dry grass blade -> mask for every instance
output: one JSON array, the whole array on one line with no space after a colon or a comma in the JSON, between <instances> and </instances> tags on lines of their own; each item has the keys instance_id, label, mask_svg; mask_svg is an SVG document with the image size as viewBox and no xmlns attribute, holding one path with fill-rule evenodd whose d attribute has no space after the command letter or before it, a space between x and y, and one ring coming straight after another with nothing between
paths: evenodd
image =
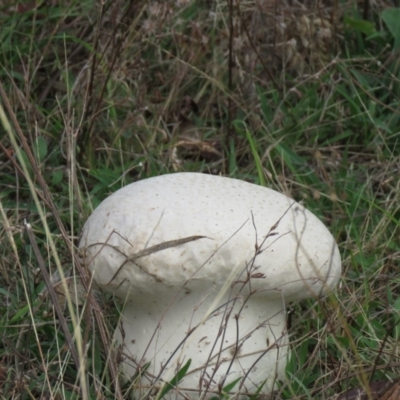
<instances>
[{"instance_id":1,"label":"dry grass blade","mask_svg":"<svg viewBox=\"0 0 400 400\"><path fill-rule=\"evenodd\" d=\"M69 349L70 350L77 369L79 371L81 367L81 361L74 343L70 332L62 309L59 302L58 297L53 287L50 276L46 268L45 263L36 241L35 236L29 223L25 222L25 230L29 238L30 243L32 247L46 285L49 294L59 321L63 332L67 341Z\"/></svg>"},{"instance_id":2,"label":"dry grass blade","mask_svg":"<svg viewBox=\"0 0 400 400\"><path fill-rule=\"evenodd\" d=\"M389 387L379 399L380 400L396 400L400 399L400 383L398 379L394 384Z\"/></svg>"},{"instance_id":3,"label":"dry grass blade","mask_svg":"<svg viewBox=\"0 0 400 400\"><path fill-rule=\"evenodd\" d=\"M43 177L34 157L31 149L21 129L17 119L9 102L8 98L0 81L0 95L5 105L11 120L17 133L18 137L27 156L35 177L37 180L43 193L44 198L56 222L58 228L77 269L81 278L84 287L88 295L88 302L87 307L94 313L104 349L109 361L109 366L117 399L123 399L119 382L118 371L109 344L109 339L106 330L101 309L91 291L90 279L87 272L80 262L79 258L75 252L73 245L70 239L58 213L57 208L54 203L47 184ZM87 393L83 393L84 398L86 398ZM83 377L81 379L87 379ZM82 381L83 386L85 386Z\"/></svg>"},{"instance_id":4,"label":"dry grass blade","mask_svg":"<svg viewBox=\"0 0 400 400\"><path fill-rule=\"evenodd\" d=\"M114 274L110 281L106 284L109 285L113 281L122 269L127 262L133 262L138 259L169 248L174 247L204 238L207 238L204 236L191 236L186 238L168 241L155 245L141 251L140 251L133 255L128 257L127 258Z\"/></svg>"}]
</instances>

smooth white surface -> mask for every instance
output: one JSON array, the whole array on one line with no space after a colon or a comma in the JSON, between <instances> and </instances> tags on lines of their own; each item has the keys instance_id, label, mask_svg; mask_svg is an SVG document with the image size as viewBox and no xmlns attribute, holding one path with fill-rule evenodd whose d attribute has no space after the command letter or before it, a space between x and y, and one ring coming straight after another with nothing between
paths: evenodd
<instances>
[{"instance_id":1,"label":"smooth white surface","mask_svg":"<svg viewBox=\"0 0 400 400\"><path fill-rule=\"evenodd\" d=\"M151 362L147 372L153 376L159 375L161 367L173 354L173 358L163 371L162 376L165 381L170 381L179 369L183 367L188 360L192 359L190 371L180 385L181 391L189 392L192 399L199 399L201 392L218 392L218 385L224 382L223 387L250 371L240 391L254 393L262 382L268 379L265 385L265 390L270 390L275 376L283 377L288 349L288 337L286 331L286 315L281 302L272 302L265 304L250 298L244 306L242 297L211 314L208 320L201 324L204 315L208 313L212 297L203 299L191 294L183 295L181 299L171 305L154 303L150 306L138 298L126 305L123 323L124 343L128 343L126 353L136 361L126 360L125 371L130 376L134 376L138 364L142 366L147 362ZM142 378L141 388L136 393L139 399L148 392L152 379ZM121 331L117 331L116 338L118 343L122 343ZM194 306L187 302L200 301ZM231 361L235 351L237 355L232 363ZM161 387L163 382L158 382L157 387ZM222 301L229 300L227 295Z\"/></svg>"},{"instance_id":2,"label":"smooth white surface","mask_svg":"<svg viewBox=\"0 0 400 400\"><path fill-rule=\"evenodd\" d=\"M123 322L127 352L139 363L153 360L150 371L157 375L173 349L183 340L187 331L229 298L237 298L235 308L228 320L228 328L224 329L228 347L237 341L235 316L246 298L250 297L239 317L239 345L246 334L253 330L254 346L249 339L244 341L245 350L231 368L226 383L243 374L259 356L242 358L244 354L266 350L274 337L282 339L280 344L286 349L284 307L288 302L325 293L337 283L341 270L340 256L334 239L322 222L302 206L285 196L272 190L238 180L202 174L180 173L148 179L126 186L102 202L85 224L80 246L86 248L86 259L97 283L100 287L128 301ZM202 337L218 337L220 323L226 313L205 322L188 340L184 352L179 352L170 365L192 359L191 370L202 367L207 361L210 347L198 346ZM257 363L257 367L243 387L257 386L269 376L265 391L270 391L276 372L282 378L286 359L286 350L279 351L280 364L276 369L277 352L271 350ZM126 259L152 246L192 236L205 236L205 238L159 251L123 264ZM215 374L213 387L225 378L228 363L223 363ZM192 387L199 384L199 371L183 382L182 387ZM133 375L135 369L128 360L124 365L127 373ZM266 322L262 328L254 329L261 321ZM156 335L147 347L154 331ZM161 328L156 328L162 319ZM216 354L216 346L211 355ZM256 371L269 371L261 374Z\"/></svg>"}]
</instances>

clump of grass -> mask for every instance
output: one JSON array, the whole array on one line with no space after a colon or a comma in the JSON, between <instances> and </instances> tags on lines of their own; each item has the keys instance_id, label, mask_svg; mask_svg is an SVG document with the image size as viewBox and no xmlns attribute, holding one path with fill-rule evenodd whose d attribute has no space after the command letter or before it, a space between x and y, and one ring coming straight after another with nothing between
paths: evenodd
<instances>
[{"instance_id":1,"label":"clump of grass","mask_svg":"<svg viewBox=\"0 0 400 400\"><path fill-rule=\"evenodd\" d=\"M274 396L278 399L327 399L352 387L369 388L369 382L393 380L399 375L397 342L399 334L399 181L399 67L396 56L400 39L393 23L399 11L379 2L359 8L356 2L324 4L309 0L300 5L283 2L205 2L172 0L163 2L67 2L62 5L29 2L0 6L0 62L2 121L0 163L0 339L0 394L5 398L123 398L126 393L120 387L118 373L118 352L111 352L112 327L119 314L108 303L99 305L93 296L82 304L69 294L68 281L73 287L83 279L90 294L90 280L80 265L75 246L83 223L93 208L109 193L134 180L174 171L220 173L267 185L300 200L329 226L339 243L343 258L343 282L335 298L292 308L291 327L293 354L287 373L288 379ZM62 285L53 288L43 273L66 275ZM231 140L225 140L229 129Z\"/></svg>"}]
</instances>

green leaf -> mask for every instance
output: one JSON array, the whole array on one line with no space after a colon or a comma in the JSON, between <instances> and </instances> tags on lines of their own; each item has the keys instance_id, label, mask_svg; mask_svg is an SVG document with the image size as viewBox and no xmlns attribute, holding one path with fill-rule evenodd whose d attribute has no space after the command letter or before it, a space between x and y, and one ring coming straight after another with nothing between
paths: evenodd
<instances>
[{"instance_id":1,"label":"green leaf","mask_svg":"<svg viewBox=\"0 0 400 400\"><path fill-rule=\"evenodd\" d=\"M400 8L388 8L390 9L385 9L382 13L382 18L390 32L394 38L394 43L393 50L397 50L400 46Z\"/></svg>"},{"instance_id":2,"label":"green leaf","mask_svg":"<svg viewBox=\"0 0 400 400\"><path fill-rule=\"evenodd\" d=\"M242 378L240 377L238 378L232 382L227 385L222 389L224 393L229 393L236 385Z\"/></svg>"},{"instance_id":3,"label":"green leaf","mask_svg":"<svg viewBox=\"0 0 400 400\"><path fill-rule=\"evenodd\" d=\"M259 394L260 394L268 379L265 379L262 383L258 388L254 395L250 397L250 400L258 400L259 398Z\"/></svg>"},{"instance_id":4,"label":"green leaf","mask_svg":"<svg viewBox=\"0 0 400 400\"><path fill-rule=\"evenodd\" d=\"M34 149L34 151L36 156L39 161L43 161L47 154L48 150L48 148L46 140L41 136L38 136L35 142Z\"/></svg>"},{"instance_id":5,"label":"green leaf","mask_svg":"<svg viewBox=\"0 0 400 400\"><path fill-rule=\"evenodd\" d=\"M397 298L395 302L394 303L393 307L396 312L394 314L396 323L395 324L395 336L396 340L399 340L400 336L400 326L399 322L400 306L400 298Z\"/></svg>"},{"instance_id":6,"label":"green leaf","mask_svg":"<svg viewBox=\"0 0 400 400\"><path fill-rule=\"evenodd\" d=\"M25 318L25 316L29 311L29 307L28 305L24 305L19 311L17 311L15 315L10 319L9 324L13 324L18 322L23 318Z\"/></svg>"},{"instance_id":7,"label":"green leaf","mask_svg":"<svg viewBox=\"0 0 400 400\"><path fill-rule=\"evenodd\" d=\"M188 361L177 373L169 382L165 384L161 392L157 397L157 399L161 399L171 390L177 386L179 382L183 379L187 372L189 368L191 363L191 359L188 360Z\"/></svg>"},{"instance_id":8,"label":"green leaf","mask_svg":"<svg viewBox=\"0 0 400 400\"><path fill-rule=\"evenodd\" d=\"M366 75L356 69L351 68L350 71L351 73L361 85L365 88L369 90L371 85L370 84Z\"/></svg>"},{"instance_id":9,"label":"green leaf","mask_svg":"<svg viewBox=\"0 0 400 400\"><path fill-rule=\"evenodd\" d=\"M345 24L349 25L348 26L353 28L354 30L369 36L370 35L374 34L376 31L375 26L372 22L360 19L354 19L347 16L344 19Z\"/></svg>"},{"instance_id":10,"label":"green leaf","mask_svg":"<svg viewBox=\"0 0 400 400\"><path fill-rule=\"evenodd\" d=\"M312 400L312 398L311 394L309 390L302 380L298 378L295 374L291 374L291 373L287 371L288 378L291 383L292 386L296 385L297 387L302 388L303 391L305 395L308 400Z\"/></svg>"},{"instance_id":11,"label":"green leaf","mask_svg":"<svg viewBox=\"0 0 400 400\"><path fill-rule=\"evenodd\" d=\"M25 165L28 171L29 172L33 171L28 157L24 150L20 150L21 159L20 161L22 165Z\"/></svg>"},{"instance_id":12,"label":"green leaf","mask_svg":"<svg viewBox=\"0 0 400 400\"><path fill-rule=\"evenodd\" d=\"M62 170L57 170L53 172L52 175L51 183L54 185L59 184L63 179L63 177L64 175Z\"/></svg>"},{"instance_id":13,"label":"green leaf","mask_svg":"<svg viewBox=\"0 0 400 400\"><path fill-rule=\"evenodd\" d=\"M246 136L250 146L256 166L257 171L260 183L260 185L266 187L266 184L264 176L264 172L262 166L260 157L257 150L256 143L253 136L250 131L246 129Z\"/></svg>"}]
</instances>

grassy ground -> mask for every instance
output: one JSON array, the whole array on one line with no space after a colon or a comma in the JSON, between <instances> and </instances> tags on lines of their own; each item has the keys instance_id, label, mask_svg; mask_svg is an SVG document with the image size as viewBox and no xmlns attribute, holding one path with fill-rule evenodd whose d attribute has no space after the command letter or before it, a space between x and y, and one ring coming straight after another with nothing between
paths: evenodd
<instances>
[{"instance_id":1,"label":"grassy ground","mask_svg":"<svg viewBox=\"0 0 400 400\"><path fill-rule=\"evenodd\" d=\"M108 194L135 180L175 171L193 171L227 175L274 188L302 202L325 222L339 243L343 261L343 280L335 296L322 302L309 301L292 307L289 320L294 353L287 369L288 381L281 385L274 399L329 399L351 388L364 387L373 398L375 386L399 377L400 294L400 62L400 10L395 2L309 1L300 2L175 0L153 2L137 1L69 2L3 2L0 6L0 139L0 397L6 399L107 399L128 397L128 390L118 382L118 354L110 355L109 345L117 312L111 299L75 297L74 285L88 282L75 248L80 229L90 213ZM55 286L50 277L56 272L67 277ZM85 358L87 372L76 373Z\"/></svg>"}]
</instances>

